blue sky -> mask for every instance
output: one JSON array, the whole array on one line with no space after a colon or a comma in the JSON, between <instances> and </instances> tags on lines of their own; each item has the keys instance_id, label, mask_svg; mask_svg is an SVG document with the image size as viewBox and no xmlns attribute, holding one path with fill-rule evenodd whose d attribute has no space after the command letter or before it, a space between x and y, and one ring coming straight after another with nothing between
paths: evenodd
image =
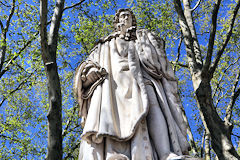
<instances>
[{"instance_id":1,"label":"blue sky","mask_svg":"<svg viewBox=\"0 0 240 160\"><path fill-rule=\"evenodd\" d=\"M191 80L188 74L183 74L178 71L177 75L180 80L184 79L188 76L185 86L182 86L185 92L182 96L183 105L185 109L189 122L195 138L198 140L201 140L201 135L198 134L197 130L198 126L196 124L200 117L198 112L196 109L196 105L195 100L191 99L193 89ZM74 57L69 57L67 53L72 53L73 52L82 49L80 45L75 43L74 35L71 31L71 27L69 28L65 28L67 33L65 34L70 37L69 41L71 45L70 47L66 48L63 47L62 52L67 54L62 57L59 56L58 62L59 66L63 65L62 63L64 59L73 58L68 62L71 64L72 68L69 66L64 69L66 70L60 70L59 74L62 75L65 71L69 71L74 72L74 68L78 67L76 66L77 62L81 60L81 56L77 55ZM33 133L37 132L40 126L46 124L45 110L41 109L47 106L37 109L39 114L45 121L33 128L27 128ZM34 140L35 145L40 145L46 147L47 144L46 133L41 134L44 135L44 138L39 137ZM68 111L75 105L74 102L73 97L67 99L64 105L64 111ZM177 46L170 48L165 48L168 55L169 60L174 60L170 54L173 52L177 53ZM72 90L72 81L67 81L65 82L71 84L70 87L63 90L63 96L65 99ZM208 38L208 33L204 36L199 36L200 43L206 46L207 42L204 38ZM34 98L37 100L41 98L47 98L47 93L40 97L37 97L40 95L35 95L33 90L33 94L30 98ZM122 1L118 1L118 8L124 8L128 7L126 3ZM64 14L63 18L68 18L67 16L77 12L73 12L70 10L66 10ZM100 12L98 12L99 16L101 14L101 7L99 6L89 8L91 13L97 8ZM34 107L38 106L46 105L47 101L41 102L39 101L34 104ZM182 54L181 59L184 59L185 51L185 46L182 44L181 51ZM108 9L107 14L111 15L115 14L115 9ZM223 8L222 6L220 11L226 11L227 2L225 0ZM6 102L4 107L0 108L1 113L4 113L5 108L8 104ZM38 5L38 2L28 1L27 0L27 4L33 4ZM201 24L196 24L198 33L200 32ZM65 6L71 5L70 1L66 1ZM70 17L69 21L74 21L74 16ZM40 81L45 83L46 79L43 77ZM193 119L193 115L197 114L197 120ZM236 138L233 138L234 144L237 142ZM66 113L63 111L63 117L65 118ZM14 15L13 20L15 20L18 18ZM19 38L16 34L16 37L11 37L16 39ZM3 10L0 11L0 15L2 15ZM236 130L235 132L239 134L239 130ZM36 17L39 22L39 16L36 16ZM26 67L30 66L25 62ZM71 2L78 2L78 0L75 0ZM25 54L26 58L30 55ZM64 122L68 121L64 118ZM176 40L177 45L179 40ZM36 44L40 41L35 41ZM12 30L13 33L17 31ZM77 115L76 113L76 118L78 118ZM45 71L42 69L43 73ZM11 75L6 75L9 76ZM0 141L1 143L1 138Z\"/></svg>"}]
</instances>

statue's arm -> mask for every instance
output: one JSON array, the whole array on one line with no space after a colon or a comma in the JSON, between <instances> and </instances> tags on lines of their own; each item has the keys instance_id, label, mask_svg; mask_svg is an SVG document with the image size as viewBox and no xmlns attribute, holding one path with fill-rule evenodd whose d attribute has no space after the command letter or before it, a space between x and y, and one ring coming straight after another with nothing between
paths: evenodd
<instances>
[{"instance_id":1,"label":"statue's arm","mask_svg":"<svg viewBox=\"0 0 240 160\"><path fill-rule=\"evenodd\" d=\"M139 31L139 43L142 45L138 48L142 48L142 53L140 54L139 55L142 65L151 76L157 79L162 79L160 78L164 77L169 80L175 80L174 72L173 71L171 65L168 60L166 55L165 48L165 41L155 33L144 29Z\"/></svg>"},{"instance_id":2,"label":"statue's arm","mask_svg":"<svg viewBox=\"0 0 240 160\"><path fill-rule=\"evenodd\" d=\"M104 76L106 75L106 73L105 69L98 65L98 63L95 63L91 61L88 61L83 70L81 74L81 79L83 83L82 84L82 88L88 88L93 84Z\"/></svg>"},{"instance_id":3,"label":"statue's arm","mask_svg":"<svg viewBox=\"0 0 240 160\"><path fill-rule=\"evenodd\" d=\"M85 121L87 117L88 111L88 104L91 97L96 87L103 82L106 77L107 73L105 69L101 67L98 63L98 56L96 51L93 51L91 55L90 54L87 60L82 62L77 68L75 73L73 85L73 89L74 95L79 105L79 115L81 118L81 125L84 126Z\"/></svg>"},{"instance_id":4,"label":"statue's arm","mask_svg":"<svg viewBox=\"0 0 240 160\"><path fill-rule=\"evenodd\" d=\"M76 70L74 78L74 82L73 89L75 96L78 100L80 106L83 99L88 99L98 84L100 84L105 78L107 74L106 70L99 65L98 62L99 57L98 52L98 48L96 47L89 56L87 60L82 62L78 67Z\"/></svg>"}]
</instances>

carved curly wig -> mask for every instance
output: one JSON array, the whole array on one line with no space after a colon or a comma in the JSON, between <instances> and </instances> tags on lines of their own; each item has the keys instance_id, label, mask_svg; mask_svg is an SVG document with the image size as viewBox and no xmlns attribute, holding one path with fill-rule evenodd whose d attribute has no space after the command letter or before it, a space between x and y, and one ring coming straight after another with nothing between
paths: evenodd
<instances>
[{"instance_id":1,"label":"carved curly wig","mask_svg":"<svg viewBox=\"0 0 240 160\"><path fill-rule=\"evenodd\" d=\"M118 30L117 24L119 23L119 16L121 12L126 11L130 12L132 16L132 26L138 27L137 26L136 18L134 14L130 8L126 8L126 9L121 8L120 10L119 8L115 14L113 22L114 28L115 31L119 31Z\"/></svg>"}]
</instances>

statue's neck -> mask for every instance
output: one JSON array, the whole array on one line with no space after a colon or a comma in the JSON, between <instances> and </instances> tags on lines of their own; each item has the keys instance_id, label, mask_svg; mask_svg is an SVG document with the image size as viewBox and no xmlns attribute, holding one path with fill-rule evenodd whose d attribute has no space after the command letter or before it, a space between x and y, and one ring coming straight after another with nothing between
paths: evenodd
<instances>
[{"instance_id":1,"label":"statue's neck","mask_svg":"<svg viewBox=\"0 0 240 160\"><path fill-rule=\"evenodd\" d=\"M115 35L120 38L123 39L127 40L128 41L137 39L136 38L136 26L133 26L128 28L127 27L126 31L120 31L122 30L118 31L115 31Z\"/></svg>"},{"instance_id":2,"label":"statue's neck","mask_svg":"<svg viewBox=\"0 0 240 160\"><path fill-rule=\"evenodd\" d=\"M129 27L123 35L121 32L122 31L116 31L106 37L99 39L95 44L95 46L100 43L104 43L111 40L112 39L118 37L122 39L124 39L128 41L135 41L137 39L136 36L136 26L131 26L133 27Z\"/></svg>"}]
</instances>

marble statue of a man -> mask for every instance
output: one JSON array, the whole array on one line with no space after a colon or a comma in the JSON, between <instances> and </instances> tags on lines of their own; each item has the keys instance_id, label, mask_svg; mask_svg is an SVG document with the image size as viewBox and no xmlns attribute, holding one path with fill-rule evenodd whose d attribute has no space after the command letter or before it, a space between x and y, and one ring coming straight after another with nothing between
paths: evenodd
<instances>
[{"instance_id":1,"label":"marble statue of a man","mask_svg":"<svg viewBox=\"0 0 240 160\"><path fill-rule=\"evenodd\" d=\"M164 41L151 32L145 29L137 29L135 17L130 9L119 9L116 14L114 20L115 31L108 36L100 40L92 50L87 60L81 63L76 72L74 82L74 89L80 108L80 115L82 120L83 130L79 154L79 160L158 160L183 159L182 155L187 154L189 146L186 136L186 126L182 116L181 103L177 91L177 82L170 64L167 59L164 47Z\"/></svg>"}]
</instances>

